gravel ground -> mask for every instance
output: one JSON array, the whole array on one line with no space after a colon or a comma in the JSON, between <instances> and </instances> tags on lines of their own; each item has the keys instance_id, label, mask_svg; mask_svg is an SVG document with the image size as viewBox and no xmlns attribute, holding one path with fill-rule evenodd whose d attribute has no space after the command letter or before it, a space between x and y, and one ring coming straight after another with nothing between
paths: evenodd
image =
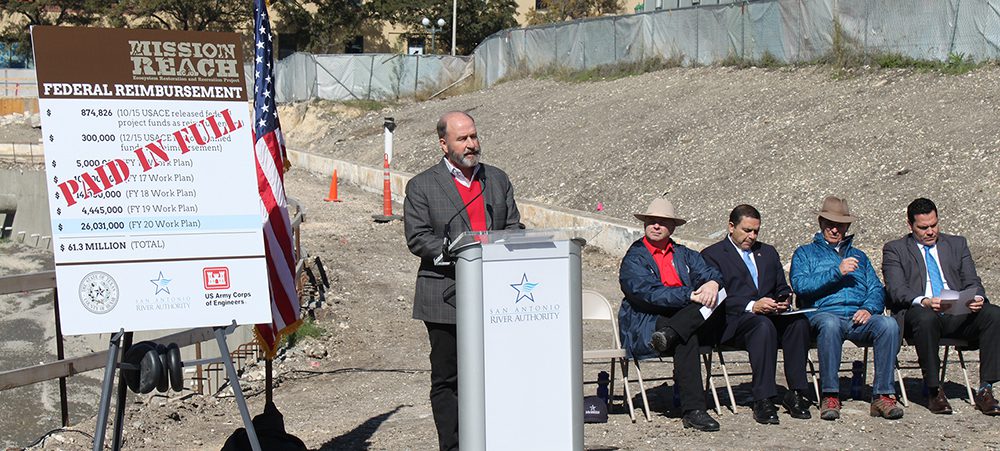
<instances>
[{"instance_id":1,"label":"gravel ground","mask_svg":"<svg viewBox=\"0 0 1000 451\"><path fill-rule=\"evenodd\" d=\"M703 240L720 238L728 212L736 202L755 203L765 216L765 241L772 242L787 259L794 247L807 241L816 227L814 211L825 194L847 196L859 221L857 244L879 264L881 243L905 233L904 205L917 195L929 196L940 205L944 230L968 236L987 289L998 286L998 236L988 224L987 207L995 204L1000 145L995 129L1000 69L986 69L958 77L885 70L835 80L822 68L775 70L702 68L666 70L615 81L576 84L531 80L507 82L486 91L359 114L320 102L284 107L281 115L291 147L373 166L382 162L382 116L397 119L394 167L415 174L439 158L433 127L437 116L448 109L470 110L484 137L484 161L506 169L520 197L586 211L602 201L605 215L628 220L654 196L666 193L691 222L679 230L682 236ZM286 188L308 208L302 243L311 255L322 257L333 285L319 323L328 334L291 349L277 365L275 400L290 432L303 439L311 449L434 449L436 443L427 392L429 385L426 333L421 323L410 319L416 258L406 252L401 223L373 224L369 215L381 212L381 199L342 184L340 204L324 203L329 176L292 170ZM956 412L951 418L933 416L924 408L918 371L907 370L904 376L913 404L900 422L869 418L865 401L847 401L840 422L796 421L783 414L780 426L764 427L753 422L749 407L749 377L736 377L737 415L722 412L722 432L707 434L684 430L670 405L670 386L647 381L654 420L632 424L618 402L608 423L585 426L588 449L740 448L755 449L868 449L898 447L901 442L934 449L1000 448L997 421L979 414L961 398L965 388L949 382L946 388ZM172 396L131 396L124 428L128 449L217 449L241 422L231 397ZM584 256L584 284L618 303L617 257L589 249ZM85 433L94 432L93 418L46 440L43 449L90 449ZM252 412L262 411L260 371L252 368L244 378ZM747 370L745 354L727 355L732 371ZM646 377L669 375L669 365L644 365ZM969 352L971 380L978 381L978 357ZM585 337L585 347L606 342L591 330ZM604 366L586 365L585 380L593 380ZM903 348L901 363L914 365L913 348ZM948 380L962 380L957 366L951 367ZM848 350L845 360L860 359L859 350Z\"/></svg>"}]
</instances>

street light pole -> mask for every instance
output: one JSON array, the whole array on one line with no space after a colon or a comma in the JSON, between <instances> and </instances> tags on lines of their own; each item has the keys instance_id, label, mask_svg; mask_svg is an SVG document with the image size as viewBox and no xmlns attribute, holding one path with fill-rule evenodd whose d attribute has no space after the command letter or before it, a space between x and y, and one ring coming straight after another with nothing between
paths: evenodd
<instances>
[{"instance_id":1,"label":"street light pole","mask_svg":"<svg viewBox=\"0 0 1000 451\"><path fill-rule=\"evenodd\" d=\"M457 22L457 0L453 0L452 30L451 49L451 55L454 56L456 55L456 34L457 28L455 25Z\"/></svg>"},{"instance_id":2,"label":"street light pole","mask_svg":"<svg viewBox=\"0 0 1000 451\"><path fill-rule=\"evenodd\" d=\"M435 34L443 30L443 26L447 23L444 19L440 18L436 21L437 27L433 26L431 21L425 16L421 21L421 23L431 36L431 54L435 53Z\"/></svg>"}]
</instances>

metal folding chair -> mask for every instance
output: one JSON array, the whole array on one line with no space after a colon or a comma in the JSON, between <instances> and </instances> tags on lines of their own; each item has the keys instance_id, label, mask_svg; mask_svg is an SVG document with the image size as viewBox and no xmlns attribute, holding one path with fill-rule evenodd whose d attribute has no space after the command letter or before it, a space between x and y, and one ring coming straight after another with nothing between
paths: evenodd
<instances>
[{"instance_id":1,"label":"metal folding chair","mask_svg":"<svg viewBox=\"0 0 1000 451\"><path fill-rule=\"evenodd\" d=\"M634 408L628 378L628 361L626 353L620 343L616 316L610 302L598 292L590 290L583 290L583 301L582 316L583 320L608 321L610 325L611 347L606 349L588 349L583 351L583 360L610 360L610 369L609 400L614 398L614 390L617 379L615 366L616 360L620 367L623 380L625 402L627 406L630 419L635 422Z\"/></svg>"}]
</instances>

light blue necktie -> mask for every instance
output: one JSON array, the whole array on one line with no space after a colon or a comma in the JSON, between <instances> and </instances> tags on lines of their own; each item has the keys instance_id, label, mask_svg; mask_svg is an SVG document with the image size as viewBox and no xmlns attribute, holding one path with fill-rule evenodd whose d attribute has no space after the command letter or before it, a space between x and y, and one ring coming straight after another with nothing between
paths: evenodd
<instances>
[{"instance_id":1,"label":"light blue necktie","mask_svg":"<svg viewBox=\"0 0 1000 451\"><path fill-rule=\"evenodd\" d=\"M759 288L758 281L758 275L757 270L750 255L750 251L742 251L744 263L745 263L752 277L755 287L755 288Z\"/></svg>"},{"instance_id":2,"label":"light blue necktie","mask_svg":"<svg viewBox=\"0 0 1000 451\"><path fill-rule=\"evenodd\" d=\"M943 288L943 283L939 267L936 260L930 251L932 247L928 246L924 246L926 267L931 286L932 296L935 297L939 297Z\"/></svg>"}]
</instances>

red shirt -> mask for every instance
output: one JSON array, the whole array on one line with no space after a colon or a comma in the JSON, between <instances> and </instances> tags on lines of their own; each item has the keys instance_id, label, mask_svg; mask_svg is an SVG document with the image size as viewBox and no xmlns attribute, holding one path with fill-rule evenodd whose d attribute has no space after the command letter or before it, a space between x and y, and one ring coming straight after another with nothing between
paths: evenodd
<instances>
[{"instance_id":1,"label":"red shirt","mask_svg":"<svg viewBox=\"0 0 1000 451\"><path fill-rule=\"evenodd\" d=\"M472 231L487 231L485 208L483 196L481 196L473 202L469 204L476 196L480 194L481 188L479 180L473 180L469 188L462 185L457 179L453 178L453 180L464 205L468 204L466 211L469 218Z\"/></svg>"},{"instance_id":2,"label":"red shirt","mask_svg":"<svg viewBox=\"0 0 1000 451\"><path fill-rule=\"evenodd\" d=\"M662 250L652 245L647 238L643 237L643 242L647 249L651 254L658 268L662 282L665 286L672 287L679 287L683 285L675 268L673 262L673 245L672 241L668 242L666 248Z\"/></svg>"}]
</instances>

